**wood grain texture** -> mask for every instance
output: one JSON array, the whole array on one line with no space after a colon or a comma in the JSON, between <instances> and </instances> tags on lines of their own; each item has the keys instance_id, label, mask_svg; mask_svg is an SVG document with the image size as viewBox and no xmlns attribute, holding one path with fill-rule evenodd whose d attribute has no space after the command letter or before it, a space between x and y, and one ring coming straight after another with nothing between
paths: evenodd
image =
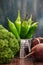
<instances>
[{"instance_id":1,"label":"wood grain texture","mask_svg":"<svg viewBox=\"0 0 43 65\"><path fill-rule=\"evenodd\" d=\"M43 62L35 62L31 59L20 59L16 58L14 59L13 59L11 63L7 64L0 64L1 65L43 65Z\"/></svg>"}]
</instances>

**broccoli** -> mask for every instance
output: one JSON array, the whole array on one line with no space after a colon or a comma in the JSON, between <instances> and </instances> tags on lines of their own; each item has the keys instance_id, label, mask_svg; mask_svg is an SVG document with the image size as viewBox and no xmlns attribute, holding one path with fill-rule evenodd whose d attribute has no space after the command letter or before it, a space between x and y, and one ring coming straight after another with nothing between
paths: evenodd
<instances>
[{"instance_id":1,"label":"broccoli","mask_svg":"<svg viewBox=\"0 0 43 65\"><path fill-rule=\"evenodd\" d=\"M10 61L14 58L15 54L19 51L19 45L17 40L15 36L10 32L1 25L0 26L0 63L7 63L12 62Z\"/></svg>"}]
</instances>

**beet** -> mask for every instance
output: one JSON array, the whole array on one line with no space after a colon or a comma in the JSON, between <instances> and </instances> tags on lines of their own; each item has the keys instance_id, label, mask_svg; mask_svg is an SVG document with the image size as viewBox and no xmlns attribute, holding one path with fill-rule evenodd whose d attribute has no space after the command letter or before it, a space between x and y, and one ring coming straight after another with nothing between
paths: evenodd
<instances>
[{"instance_id":1,"label":"beet","mask_svg":"<svg viewBox=\"0 0 43 65\"><path fill-rule=\"evenodd\" d=\"M34 58L40 61L43 61L43 43L39 44L38 44L32 48L32 52L35 51L32 55L34 56Z\"/></svg>"},{"instance_id":2,"label":"beet","mask_svg":"<svg viewBox=\"0 0 43 65\"><path fill-rule=\"evenodd\" d=\"M43 38L41 37L37 37L39 38L35 38L33 39L31 47L33 47L38 44L41 43L43 43Z\"/></svg>"}]
</instances>

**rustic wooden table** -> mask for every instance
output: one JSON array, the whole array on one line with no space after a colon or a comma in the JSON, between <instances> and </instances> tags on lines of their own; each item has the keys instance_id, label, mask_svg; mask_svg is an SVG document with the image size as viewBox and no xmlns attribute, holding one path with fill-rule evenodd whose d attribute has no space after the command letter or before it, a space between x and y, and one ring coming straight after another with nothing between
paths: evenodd
<instances>
[{"instance_id":1,"label":"rustic wooden table","mask_svg":"<svg viewBox=\"0 0 43 65\"><path fill-rule=\"evenodd\" d=\"M13 59L11 63L7 64L2 64L3 65L43 65L43 62L34 62L33 59L20 59L16 58L14 59ZM0 65L1 65L1 64L0 64Z\"/></svg>"}]
</instances>

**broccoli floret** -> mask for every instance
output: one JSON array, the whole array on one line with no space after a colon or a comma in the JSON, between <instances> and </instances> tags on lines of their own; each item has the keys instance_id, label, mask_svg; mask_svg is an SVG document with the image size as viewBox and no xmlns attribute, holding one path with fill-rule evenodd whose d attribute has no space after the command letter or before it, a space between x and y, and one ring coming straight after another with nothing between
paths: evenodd
<instances>
[{"instance_id":1,"label":"broccoli floret","mask_svg":"<svg viewBox=\"0 0 43 65\"><path fill-rule=\"evenodd\" d=\"M8 63L13 59L15 54L19 51L19 45L17 40L15 36L10 32L1 25L0 26L0 63Z\"/></svg>"}]
</instances>

